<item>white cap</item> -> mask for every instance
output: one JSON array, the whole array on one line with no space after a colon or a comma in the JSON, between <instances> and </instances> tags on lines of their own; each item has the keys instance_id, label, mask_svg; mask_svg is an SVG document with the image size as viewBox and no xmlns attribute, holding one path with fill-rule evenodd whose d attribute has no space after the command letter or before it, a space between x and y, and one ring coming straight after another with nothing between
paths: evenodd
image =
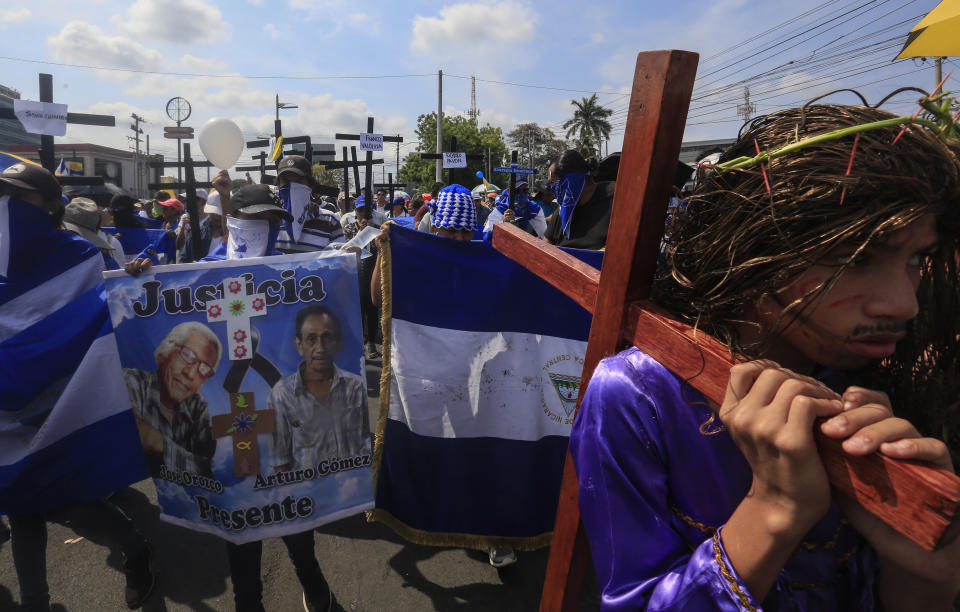
<instances>
[{"instance_id":1,"label":"white cap","mask_svg":"<svg viewBox=\"0 0 960 612\"><path fill-rule=\"evenodd\" d=\"M220 196L219 192L213 191L207 199L202 212L209 214L215 214L222 215Z\"/></svg>"},{"instance_id":2,"label":"white cap","mask_svg":"<svg viewBox=\"0 0 960 612\"><path fill-rule=\"evenodd\" d=\"M208 200L208 193L206 189L202 188L197 188L195 191L197 197L200 199L205 201ZM185 203L187 195L186 192L183 192L178 195Z\"/></svg>"}]
</instances>

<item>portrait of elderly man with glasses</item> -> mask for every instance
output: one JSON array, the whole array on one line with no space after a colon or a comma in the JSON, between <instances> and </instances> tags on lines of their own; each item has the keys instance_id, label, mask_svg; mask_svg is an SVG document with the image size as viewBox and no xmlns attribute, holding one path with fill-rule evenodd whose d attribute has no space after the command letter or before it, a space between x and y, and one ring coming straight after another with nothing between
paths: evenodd
<instances>
[{"instance_id":1,"label":"portrait of elderly man with glasses","mask_svg":"<svg viewBox=\"0 0 960 612\"><path fill-rule=\"evenodd\" d=\"M160 477L161 465L172 471L187 471L193 474L212 477L211 463L216 445L211 433L211 423L206 401L199 392L205 381L214 375L222 353L221 343L211 330L199 322L184 322L173 327L154 352L157 371L147 371L131 368L123 370L151 476Z\"/></svg>"}]
</instances>

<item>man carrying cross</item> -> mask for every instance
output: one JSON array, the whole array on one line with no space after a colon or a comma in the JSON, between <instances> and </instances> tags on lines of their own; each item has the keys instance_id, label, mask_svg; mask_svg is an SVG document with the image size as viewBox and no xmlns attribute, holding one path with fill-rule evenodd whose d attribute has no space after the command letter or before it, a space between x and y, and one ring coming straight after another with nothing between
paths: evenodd
<instances>
[{"instance_id":1,"label":"man carrying cross","mask_svg":"<svg viewBox=\"0 0 960 612\"><path fill-rule=\"evenodd\" d=\"M724 401L718 406L635 347L601 362L590 380L569 442L580 485L580 506L601 588L603 610L867 610L950 609L960 591L960 540L931 553L923 550L842 496L833 496L813 433L842 441L843 453L925 461L952 472L950 453L941 436L957 448L956 398L960 386L957 253L960 240L960 166L954 154L930 128L878 125L894 116L872 108L817 105L756 118L720 161L740 166L711 174L669 224L665 263L654 283L653 300L683 321L715 337L748 360L732 367ZM794 150L771 155L788 142Z\"/></svg>"}]
</instances>

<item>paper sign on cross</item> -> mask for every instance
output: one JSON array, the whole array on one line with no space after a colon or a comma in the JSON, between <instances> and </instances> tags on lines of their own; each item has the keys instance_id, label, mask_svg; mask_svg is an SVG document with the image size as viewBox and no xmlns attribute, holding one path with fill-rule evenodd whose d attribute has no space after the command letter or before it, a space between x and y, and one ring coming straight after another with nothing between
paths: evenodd
<instances>
[{"instance_id":1,"label":"paper sign on cross","mask_svg":"<svg viewBox=\"0 0 960 612\"><path fill-rule=\"evenodd\" d=\"M538 275L594 314L580 388L581 397L598 362L621 347L623 341L631 342L716 403L722 403L732 360L724 344L670 318L647 302L662 237L671 180L674 173L696 71L697 54L674 50L639 53L630 102L606 249L601 272L506 222L494 226L492 246ZM960 479L952 473L916 463L899 462L877 454L858 458L843 452L838 441L819 437L818 448L832 486L929 551L949 540L955 532L949 529L960 507ZM540 611L576 611L589 551L579 514L577 476L568 451L548 564L540 605Z\"/></svg>"},{"instance_id":2,"label":"paper sign on cross","mask_svg":"<svg viewBox=\"0 0 960 612\"><path fill-rule=\"evenodd\" d=\"M230 360L250 359L253 354L250 317L266 315L267 310L265 294L248 294L242 278L228 278L223 281L222 299L206 301L207 322L227 322L228 354Z\"/></svg>"},{"instance_id":3,"label":"paper sign on cross","mask_svg":"<svg viewBox=\"0 0 960 612\"><path fill-rule=\"evenodd\" d=\"M230 436L234 462L234 472L237 477L244 477L259 474L259 449L256 437L261 434L272 433L275 428L275 416L273 410L255 410L253 392L229 393L230 413L213 416L211 420L213 437L218 438Z\"/></svg>"}]
</instances>

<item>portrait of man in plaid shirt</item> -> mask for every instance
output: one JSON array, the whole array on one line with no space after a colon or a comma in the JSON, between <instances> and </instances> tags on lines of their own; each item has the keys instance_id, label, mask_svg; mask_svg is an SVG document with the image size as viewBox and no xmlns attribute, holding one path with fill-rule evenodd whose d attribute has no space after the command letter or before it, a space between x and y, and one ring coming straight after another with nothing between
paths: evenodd
<instances>
[{"instance_id":1,"label":"portrait of man in plaid shirt","mask_svg":"<svg viewBox=\"0 0 960 612\"><path fill-rule=\"evenodd\" d=\"M160 477L161 465L168 470L187 471L197 475L213 477L211 464L216 445L212 435L207 402L199 392L205 381L214 375L222 353L221 343L211 330L200 322L186 322L174 326L154 352L157 366L157 371L147 371L126 367L124 374L150 472L153 477Z\"/></svg>"}]
</instances>

